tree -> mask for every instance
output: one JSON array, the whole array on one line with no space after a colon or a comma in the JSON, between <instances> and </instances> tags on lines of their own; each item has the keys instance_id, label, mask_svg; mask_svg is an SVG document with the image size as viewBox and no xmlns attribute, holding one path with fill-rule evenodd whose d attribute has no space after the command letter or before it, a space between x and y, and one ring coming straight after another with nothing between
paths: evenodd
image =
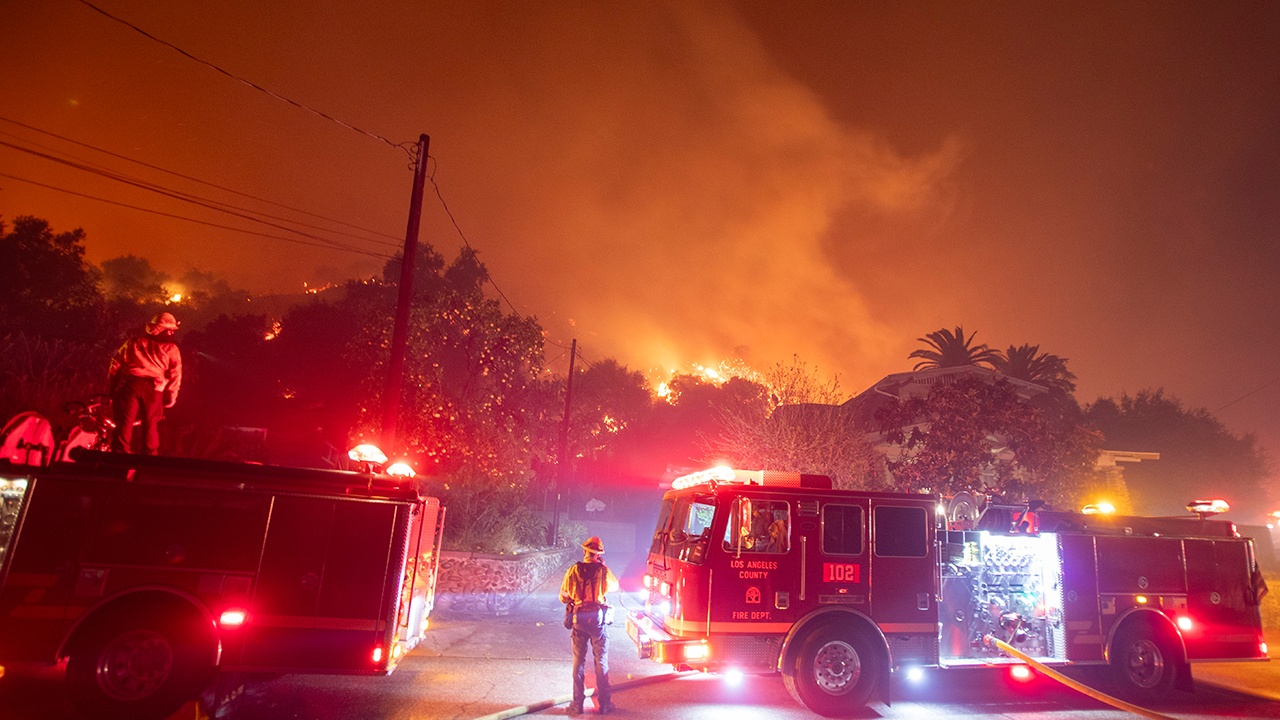
<instances>
[{"instance_id":1,"label":"tree","mask_svg":"<svg viewBox=\"0 0 1280 720\"><path fill-rule=\"evenodd\" d=\"M1125 478L1136 509L1143 514L1183 515L1188 501L1205 497L1226 499L1237 511L1255 513L1271 509L1264 504L1272 465L1254 435L1233 433L1204 408L1188 408L1179 399L1165 395L1162 389L1145 389L1132 396L1123 393L1117 398L1101 398L1085 408L1085 417L1102 432L1110 449L1160 452L1161 459L1128 466L1125 470Z\"/></svg>"},{"instance_id":2,"label":"tree","mask_svg":"<svg viewBox=\"0 0 1280 720\"><path fill-rule=\"evenodd\" d=\"M1019 397L1007 381L989 382L979 377L962 377L951 383L935 385L927 395L898 401L881 409L876 415L885 440L901 449L899 455L887 462L899 490L911 492L926 490L948 494L966 490L999 494L1010 500L1042 498L1060 507L1073 507L1097 488L1102 479L1095 467L1101 437L1077 417L1049 411Z\"/></svg>"},{"instance_id":3,"label":"tree","mask_svg":"<svg viewBox=\"0 0 1280 720\"><path fill-rule=\"evenodd\" d=\"M1038 345L1024 344L1020 346L1011 346L1004 352L997 351L991 361L992 366L1000 373L1013 378L1041 385L1065 396L1073 395L1075 388L1075 375L1068 370L1066 365L1067 359L1049 353L1040 353Z\"/></svg>"},{"instance_id":4,"label":"tree","mask_svg":"<svg viewBox=\"0 0 1280 720\"><path fill-rule=\"evenodd\" d=\"M998 356L998 351L992 350L985 344L973 345L972 341L977 332L970 334L966 339L962 326L956 326L954 332L944 328L930 333L918 340L928 345L930 349L919 349L910 353L908 357L922 359L913 369L961 367L965 366L992 365Z\"/></svg>"},{"instance_id":5,"label":"tree","mask_svg":"<svg viewBox=\"0 0 1280 720\"><path fill-rule=\"evenodd\" d=\"M168 293L164 285L169 281L169 277L153 268L147 260L131 255L126 255L104 261L102 267L105 294L108 300L121 299L140 305L162 303L168 299Z\"/></svg>"},{"instance_id":6,"label":"tree","mask_svg":"<svg viewBox=\"0 0 1280 720\"><path fill-rule=\"evenodd\" d=\"M84 231L80 229L54 234L47 221L29 216L19 216L14 222L12 231L6 232L4 223L0 221L0 287L5 289L0 295L0 335L16 331L49 339L96 342L101 340L98 332L103 310L103 298L99 288L99 271L84 260Z\"/></svg>"},{"instance_id":7,"label":"tree","mask_svg":"<svg viewBox=\"0 0 1280 720\"><path fill-rule=\"evenodd\" d=\"M876 470L879 465L868 437L868 429L855 424L840 404L848 398L840 391L838 378L825 379L795 356L790 364L779 363L763 374L761 383L750 383L753 393L744 397L745 402L724 405L720 412L720 431L709 447L711 455L743 468L783 470L828 475L838 487L850 489L880 489Z\"/></svg>"},{"instance_id":8,"label":"tree","mask_svg":"<svg viewBox=\"0 0 1280 720\"><path fill-rule=\"evenodd\" d=\"M399 423L400 453L413 458L419 470L443 479L451 508L512 507L515 514L503 515L510 528L530 529L529 508L523 497L532 473L535 452L546 431L537 422L538 414L525 411L540 398L539 376L543 369L543 336L536 318L504 313L501 305L483 294L487 271L474 252L465 250L447 266L433 248L423 244L415 261L414 295L410 316ZM346 351L353 365L363 369L357 434L376 441L389 352L396 289L389 279L399 277L399 258L386 263L383 282L349 286L347 302L359 326ZM477 542L496 542L507 533L489 533L482 539L465 534L484 518L452 513L450 544L471 547ZM508 550L512 547L491 546L487 549Z\"/></svg>"}]
</instances>

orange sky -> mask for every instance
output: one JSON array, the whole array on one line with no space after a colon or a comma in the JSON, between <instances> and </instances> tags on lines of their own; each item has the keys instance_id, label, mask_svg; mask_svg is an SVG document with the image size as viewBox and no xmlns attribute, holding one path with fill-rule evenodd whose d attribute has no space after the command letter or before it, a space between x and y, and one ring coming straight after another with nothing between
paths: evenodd
<instances>
[{"instance_id":1,"label":"orange sky","mask_svg":"<svg viewBox=\"0 0 1280 720\"><path fill-rule=\"evenodd\" d=\"M101 0L100 7L238 75L399 143L430 134L433 170L452 212L505 294L564 341L576 335L588 360L613 355L640 369L715 362L737 351L759 367L798 355L841 378L851 395L885 374L911 368L906 356L925 332L961 324L997 348L1029 342L1070 359L1083 399L1157 386L1213 411L1266 386L1218 414L1235 431L1258 431L1273 454L1280 448L1280 339L1276 317L1280 247L1280 6L1274 2L873 3L789 2L700 3L311 1L171 3ZM412 175L399 151L249 89L70 0L5 0L0 32L0 116L249 193L401 237ZM172 275L207 269L255 292L297 290L304 283L373 273L379 258L242 235L144 214L0 177L0 214L44 216L58 228L84 227L95 263L132 252ZM249 224L0 147L0 172L122 202L238 226ZM228 196L0 122L0 141L49 148L173 187L230 200ZM429 190L422 237L452 257L461 240ZM344 239L378 254L393 245Z\"/></svg>"}]
</instances>

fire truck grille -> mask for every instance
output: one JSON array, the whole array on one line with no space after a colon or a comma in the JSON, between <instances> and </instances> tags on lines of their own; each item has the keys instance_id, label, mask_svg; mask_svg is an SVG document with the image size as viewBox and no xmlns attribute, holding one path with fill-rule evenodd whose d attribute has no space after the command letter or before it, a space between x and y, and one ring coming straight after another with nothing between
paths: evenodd
<instances>
[{"instance_id":1,"label":"fire truck grille","mask_svg":"<svg viewBox=\"0 0 1280 720\"><path fill-rule=\"evenodd\" d=\"M762 637L754 636L728 636L714 639L716 657L731 659L736 663L759 667L776 667L782 646L783 636Z\"/></svg>"},{"instance_id":2,"label":"fire truck grille","mask_svg":"<svg viewBox=\"0 0 1280 720\"><path fill-rule=\"evenodd\" d=\"M899 666L905 663L919 663L930 664L936 661L938 654L938 638L936 634L913 634L909 635L889 635L889 644L894 664Z\"/></svg>"}]
</instances>

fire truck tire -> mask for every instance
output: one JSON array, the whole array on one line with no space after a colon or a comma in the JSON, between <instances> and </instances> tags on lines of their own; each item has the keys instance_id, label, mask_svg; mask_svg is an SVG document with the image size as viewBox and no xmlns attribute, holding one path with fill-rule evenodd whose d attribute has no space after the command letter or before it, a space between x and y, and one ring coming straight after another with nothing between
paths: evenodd
<instances>
[{"instance_id":1,"label":"fire truck tire","mask_svg":"<svg viewBox=\"0 0 1280 720\"><path fill-rule=\"evenodd\" d=\"M66 677L72 702L84 716L105 720L146 720L167 718L198 694L213 675L211 639L194 618L152 607L149 612L140 609L104 617L89 627L72 648L66 668Z\"/></svg>"},{"instance_id":2,"label":"fire truck tire","mask_svg":"<svg viewBox=\"0 0 1280 720\"><path fill-rule=\"evenodd\" d=\"M1176 683L1180 661L1168 637L1146 624L1137 622L1128 622L1116 635L1110 659L1111 678L1118 695L1126 699L1140 702L1165 699Z\"/></svg>"},{"instance_id":3,"label":"fire truck tire","mask_svg":"<svg viewBox=\"0 0 1280 720\"><path fill-rule=\"evenodd\" d=\"M874 691L881 670L882 659L867 636L855 629L828 624L811 630L783 671L784 684L796 700L818 714L828 717L847 717L863 710Z\"/></svg>"}]
</instances>

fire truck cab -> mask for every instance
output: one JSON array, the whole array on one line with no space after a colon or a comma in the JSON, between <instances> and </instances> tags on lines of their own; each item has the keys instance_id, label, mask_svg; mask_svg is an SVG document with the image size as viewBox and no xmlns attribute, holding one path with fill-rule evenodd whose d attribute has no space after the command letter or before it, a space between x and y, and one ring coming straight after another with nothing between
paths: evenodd
<instances>
[{"instance_id":1,"label":"fire truck cab","mask_svg":"<svg viewBox=\"0 0 1280 720\"><path fill-rule=\"evenodd\" d=\"M641 656L682 668L724 672L779 673L798 702L825 716L857 713L878 692L887 702L890 672L926 667L955 668L1021 663L1005 656L988 638L1001 639L1045 665L1107 665L1118 688L1132 698L1155 697L1175 686L1190 688L1189 662L1200 660L1266 660L1258 602L1266 590L1257 569L1251 540L1238 538L1232 523L1199 519L1094 516L1059 512L993 511L967 522L950 522L938 496L835 490L826 476L718 468L678 478L664 498L648 557L645 608L628 613L627 629Z\"/></svg>"},{"instance_id":2,"label":"fire truck cab","mask_svg":"<svg viewBox=\"0 0 1280 720\"><path fill-rule=\"evenodd\" d=\"M381 475L77 451L76 461L40 467L0 462L0 663L65 663L70 697L83 714L104 718L164 718L207 688L217 672L387 674L423 636L432 606L443 513L436 498L422 498L408 480Z\"/></svg>"}]
</instances>

